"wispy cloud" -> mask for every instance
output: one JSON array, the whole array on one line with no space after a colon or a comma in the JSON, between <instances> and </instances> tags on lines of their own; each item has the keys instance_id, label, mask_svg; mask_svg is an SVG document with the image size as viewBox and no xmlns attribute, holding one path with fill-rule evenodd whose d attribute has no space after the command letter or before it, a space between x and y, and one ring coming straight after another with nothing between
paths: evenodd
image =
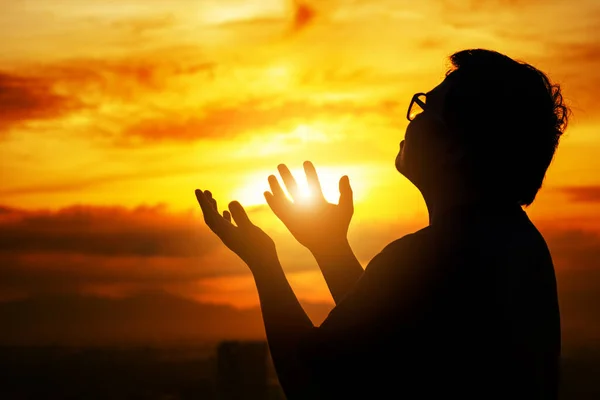
<instances>
[{"instance_id":1,"label":"wispy cloud","mask_svg":"<svg viewBox=\"0 0 600 400\"><path fill-rule=\"evenodd\" d=\"M46 180L43 184L10 186L0 189L0 196L37 195L41 195L60 192L75 192L84 190L95 189L101 186L124 182L130 182L142 179L169 177L192 174L189 170L183 169L146 169L138 171L132 172L115 173L111 174L107 173L98 176L78 177L68 180L60 181Z\"/></svg>"},{"instance_id":2,"label":"wispy cloud","mask_svg":"<svg viewBox=\"0 0 600 400\"><path fill-rule=\"evenodd\" d=\"M147 290L169 290L190 296L203 292L197 282L203 278L243 273L247 271L234 255L223 256L223 249L219 240L205 225L199 212L169 212L165 206L142 206L135 208L88 206L79 205L57 210L28 210L5 207L0 208L0 299L16 292L26 296L47 293L59 294L78 293L91 293L107 295L122 295Z\"/></svg>"},{"instance_id":3,"label":"wispy cloud","mask_svg":"<svg viewBox=\"0 0 600 400\"><path fill-rule=\"evenodd\" d=\"M600 202L600 185L594 185L590 186L571 186L561 187L554 190L561 192L566 195L570 201L578 202L582 202L595 203Z\"/></svg>"},{"instance_id":4,"label":"wispy cloud","mask_svg":"<svg viewBox=\"0 0 600 400\"><path fill-rule=\"evenodd\" d=\"M20 72L0 71L0 134L5 136L9 129L32 121L45 120L59 120L64 117L81 112L86 112L99 118L98 111L115 102L126 104L138 101L151 93L158 93L165 90L171 81L183 76L211 80L214 73L215 64L201 59L183 62L175 60L177 51L171 48L170 58L147 58L143 56L120 59L91 59L73 60L57 63L34 65L22 68ZM181 54L190 55L189 51L185 50Z\"/></svg>"},{"instance_id":5,"label":"wispy cloud","mask_svg":"<svg viewBox=\"0 0 600 400\"><path fill-rule=\"evenodd\" d=\"M167 13L154 16L140 17L135 18L135 17L117 20L111 23L111 26L118 29L122 29L140 37L146 33L165 30L176 26L177 20L173 13Z\"/></svg>"},{"instance_id":6,"label":"wispy cloud","mask_svg":"<svg viewBox=\"0 0 600 400\"><path fill-rule=\"evenodd\" d=\"M59 118L74 110L82 108L82 104L74 98L60 94L55 90L51 79L41 76L27 76L4 72L0 72L0 136L4 134L12 127L30 121Z\"/></svg>"},{"instance_id":7,"label":"wispy cloud","mask_svg":"<svg viewBox=\"0 0 600 400\"><path fill-rule=\"evenodd\" d=\"M191 116L183 117L165 110L166 117L143 120L119 133L115 143L123 145L130 143L172 141L192 141L202 139L230 139L245 134L269 133L292 130L300 125L323 120L332 121L345 118L359 118L370 114L385 119L392 120L395 116L393 112L399 104L391 100L368 104L344 100L338 101L283 100L270 97L248 100L231 105L221 104L204 106L200 112L204 116Z\"/></svg>"},{"instance_id":8,"label":"wispy cloud","mask_svg":"<svg viewBox=\"0 0 600 400\"><path fill-rule=\"evenodd\" d=\"M211 251L217 243L207 230L200 227L185 214L170 214L164 206L141 206L135 209L128 209L121 207L73 206L55 211L33 211L5 208L0 216L0 251L4 253L32 253L83 254L113 256L145 256L184 257L199 256Z\"/></svg>"},{"instance_id":9,"label":"wispy cloud","mask_svg":"<svg viewBox=\"0 0 600 400\"><path fill-rule=\"evenodd\" d=\"M307 3L297 0L293 0L294 9L293 10L293 20L292 27L293 31L297 32L303 29L311 23L316 15L316 9Z\"/></svg>"}]
</instances>

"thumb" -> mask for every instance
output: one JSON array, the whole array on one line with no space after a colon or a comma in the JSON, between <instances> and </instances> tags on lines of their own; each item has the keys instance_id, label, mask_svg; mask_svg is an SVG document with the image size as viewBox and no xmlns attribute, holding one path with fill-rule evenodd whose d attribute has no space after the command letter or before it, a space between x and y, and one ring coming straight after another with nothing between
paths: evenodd
<instances>
[{"instance_id":1,"label":"thumb","mask_svg":"<svg viewBox=\"0 0 600 400\"><path fill-rule=\"evenodd\" d=\"M353 192L349 180L348 176L344 175L339 182L339 186L340 196L338 205L342 208L348 210L353 211Z\"/></svg>"}]
</instances>

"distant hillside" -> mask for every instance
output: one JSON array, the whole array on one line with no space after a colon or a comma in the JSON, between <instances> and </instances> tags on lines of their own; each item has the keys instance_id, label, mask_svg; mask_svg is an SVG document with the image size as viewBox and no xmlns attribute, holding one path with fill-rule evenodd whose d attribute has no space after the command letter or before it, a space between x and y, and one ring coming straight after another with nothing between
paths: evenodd
<instances>
[{"instance_id":1,"label":"distant hillside","mask_svg":"<svg viewBox=\"0 0 600 400\"><path fill-rule=\"evenodd\" d=\"M260 309L256 308L240 310L230 306L201 303L163 293L148 293L127 298L117 299L71 295L39 297L4 303L0 303L0 345L30 345L47 344L70 345L91 345L145 343L158 343L184 341L235 339L262 339L265 334ZM320 322L329 312L330 306L326 304L308 304L304 307L313 320Z\"/></svg>"}]
</instances>

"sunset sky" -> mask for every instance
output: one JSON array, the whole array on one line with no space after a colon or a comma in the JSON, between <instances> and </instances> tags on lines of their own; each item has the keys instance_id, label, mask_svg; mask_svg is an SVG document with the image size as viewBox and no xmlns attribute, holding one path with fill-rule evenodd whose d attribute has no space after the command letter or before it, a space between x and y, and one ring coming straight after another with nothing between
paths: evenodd
<instances>
[{"instance_id":1,"label":"sunset sky","mask_svg":"<svg viewBox=\"0 0 600 400\"><path fill-rule=\"evenodd\" d=\"M596 1L457 1L335 0L306 3L278 0L86 0L0 0L0 250L0 300L7 302L57 293L121 298L149 291L160 291L198 301L246 307L257 305L257 295L247 268L205 228L193 189L211 189L221 208L234 198L246 206L252 219L275 239L283 265L301 300L314 303L332 303L316 263L270 212L262 195L279 163L286 163L301 181L302 161L311 160L319 172L327 200L338 202L337 179L348 174L355 194L355 213L349 239L363 266L390 241L427 225L426 209L418 191L394 169L394 161L407 124L406 109L413 93L429 90L443 80L451 53L466 48L489 48L535 65L560 84L573 115L540 194L527 212L545 236L555 260L564 320L587 336L599 334L600 327L592 328L591 311L600 304L600 100L596 95L600 90L600 3ZM518 145L499 139L497 146Z\"/></svg>"}]
</instances>

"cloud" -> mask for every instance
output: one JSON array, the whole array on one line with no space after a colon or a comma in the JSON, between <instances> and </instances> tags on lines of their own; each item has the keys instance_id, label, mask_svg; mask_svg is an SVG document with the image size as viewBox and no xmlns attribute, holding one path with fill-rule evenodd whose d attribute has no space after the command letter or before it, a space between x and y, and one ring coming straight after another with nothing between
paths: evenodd
<instances>
[{"instance_id":1,"label":"cloud","mask_svg":"<svg viewBox=\"0 0 600 400\"><path fill-rule=\"evenodd\" d=\"M57 210L26 210L0 206L0 300L41 294L90 293L111 296L123 296L145 290L165 290L189 297L197 297L203 292L202 279L249 274L248 269L239 258L225 248L218 238L204 224L200 211L171 213L163 206L142 206L131 209L119 207L85 206L80 205ZM247 210L251 215L261 209L253 207Z\"/></svg>"},{"instance_id":2,"label":"cloud","mask_svg":"<svg viewBox=\"0 0 600 400\"><path fill-rule=\"evenodd\" d=\"M199 257L129 256L107 256L66 253L37 253L27 254L23 252L18 254L0 254L1 270L0 292L6 297L27 297L32 295L47 294L91 293L111 297L119 297L145 290L170 289L186 295L193 294L193 286L200 292L198 285L198 280L216 275L226 275L232 268L221 268L217 271L213 265L202 265L203 258Z\"/></svg>"},{"instance_id":3,"label":"cloud","mask_svg":"<svg viewBox=\"0 0 600 400\"><path fill-rule=\"evenodd\" d=\"M292 31L297 32L303 29L311 23L314 19L316 15L316 11L313 7L306 3L295 0L293 2L294 7L293 10L293 14Z\"/></svg>"},{"instance_id":4,"label":"cloud","mask_svg":"<svg viewBox=\"0 0 600 400\"><path fill-rule=\"evenodd\" d=\"M113 28L122 29L134 35L138 36L155 31L161 31L166 29L173 28L176 24L177 20L173 14L164 14L160 15L150 16L143 18L131 18L114 21L110 24Z\"/></svg>"},{"instance_id":5,"label":"cloud","mask_svg":"<svg viewBox=\"0 0 600 400\"><path fill-rule=\"evenodd\" d=\"M305 124L318 119L334 120L338 118L363 116L370 114L391 120L393 112L397 106L396 101L383 101L372 104L361 104L350 101L322 102L312 102L308 100L298 100L278 101L273 98L259 98L236 103L232 105L215 105L202 108L203 116L195 117L182 117L176 114L154 119L144 120L129 127L116 138L116 142L120 145L138 144L138 142L191 141L202 139L216 139L233 138L242 134L291 130L301 124Z\"/></svg>"},{"instance_id":6,"label":"cloud","mask_svg":"<svg viewBox=\"0 0 600 400\"><path fill-rule=\"evenodd\" d=\"M509 21L513 23L516 19L523 18L530 18L531 15L541 12L556 11L556 7L561 5L537 0L491 0L483 2L476 0L464 0L459 2L450 0L439 1L443 19L456 28L469 28L477 26L486 26L489 21L496 21L504 15L509 15ZM519 25L520 31L525 29Z\"/></svg>"},{"instance_id":7,"label":"cloud","mask_svg":"<svg viewBox=\"0 0 600 400\"><path fill-rule=\"evenodd\" d=\"M0 135L7 132L10 128L28 121L49 119L61 117L83 106L74 98L58 94L54 89L52 80L42 76L31 76L14 74L0 71Z\"/></svg>"},{"instance_id":8,"label":"cloud","mask_svg":"<svg viewBox=\"0 0 600 400\"><path fill-rule=\"evenodd\" d=\"M90 59L71 60L44 66L35 70L40 76L46 76L53 80L55 84L64 86L73 97L81 95L93 101L98 96L115 100L137 100L139 96L152 92L159 92L166 89L173 79L183 77L199 76L208 80L212 79L216 67L215 63L205 60L197 48L173 48L157 49L150 53L118 58Z\"/></svg>"},{"instance_id":9,"label":"cloud","mask_svg":"<svg viewBox=\"0 0 600 400\"><path fill-rule=\"evenodd\" d=\"M549 53L553 55L555 60L560 60L554 69L563 76L561 84L567 105L571 107L573 112L573 120L598 119L600 115L600 100L597 94L600 89L600 49L600 44L595 41L591 42L570 40L563 42L548 44ZM590 31L586 33L591 37L595 34Z\"/></svg>"},{"instance_id":10,"label":"cloud","mask_svg":"<svg viewBox=\"0 0 600 400\"><path fill-rule=\"evenodd\" d=\"M562 187L554 189L566 195L570 201L577 202L582 202L595 203L600 202L600 186L591 185L593 186L570 186Z\"/></svg>"},{"instance_id":11,"label":"cloud","mask_svg":"<svg viewBox=\"0 0 600 400\"><path fill-rule=\"evenodd\" d=\"M255 15L245 17L225 20L217 24L222 27L235 29L238 28L246 28L253 29L286 24L289 28L289 33L293 35L303 30L313 22L317 14L316 9L307 3L296 0L285 0L288 4L288 15L275 14L271 13Z\"/></svg>"},{"instance_id":12,"label":"cloud","mask_svg":"<svg viewBox=\"0 0 600 400\"><path fill-rule=\"evenodd\" d=\"M212 250L216 244L210 232L199 227L198 221L190 218L189 214L169 214L163 206L141 206L132 210L120 207L74 206L54 211L31 211L5 208L0 215L0 253L24 253L29 254L44 253L101 255L105 256L182 257L198 256Z\"/></svg>"},{"instance_id":13,"label":"cloud","mask_svg":"<svg viewBox=\"0 0 600 400\"><path fill-rule=\"evenodd\" d=\"M61 182L62 181L33 185L17 186L0 189L0 196L27 195L63 192L74 192L97 187L103 185L119 182L137 181L140 179L168 177L173 177L179 175L186 175L190 174L189 169L147 169L139 171L109 174L105 174L96 176L90 176L83 178L76 178Z\"/></svg>"},{"instance_id":14,"label":"cloud","mask_svg":"<svg viewBox=\"0 0 600 400\"><path fill-rule=\"evenodd\" d=\"M10 103L5 124L0 123L0 133L8 122L26 122L35 118L58 119L70 112L83 111L79 124L90 121L89 129L85 130L86 125L78 125L78 130L89 136L91 132L119 147L167 141L187 141L230 138L244 134L291 130L302 124L317 120L328 121L337 119L358 118L368 115L390 120L397 110L398 102L384 97L378 100L360 101L342 94L355 92L358 83L368 86L382 86L382 75L364 69L346 70L332 67L310 71L283 71L284 76L270 75L269 68L250 67L243 70L242 75L268 85L281 79L291 85L300 85L305 93L256 92L252 90L242 93L219 93L221 86L229 87L224 74L227 67L203 59L197 50L165 49L166 57L158 57L155 53L126 58L95 60L91 59L73 60L25 69L28 78L13 77L14 82L22 82L19 91L6 92L5 102ZM181 93L181 87L189 88L204 82L205 92L191 90ZM389 87L389 81L400 77L387 75L385 85ZM25 100L16 103L11 98L18 95ZM338 94L327 99L330 89ZM191 109L189 101L195 99Z\"/></svg>"},{"instance_id":15,"label":"cloud","mask_svg":"<svg viewBox=\"0 0 600 400\"><path fill-rule=\"evenodd\" d=\"M205 80L212 80L216 65L199 57L196 50L171 48L163 51L169 56L141 55L115 59L88 59L64 61L51 64L31 65L21 68L18 73L11 71L0 71L0 135L6 135L10 128L32 121L59 119L77 111L94 111L116 101L130 103L149 93L165 90L173 79L184 76L189 77L200 77Z\"/></svg>"},{"instance_id":16,"label":"cloud","mask_svg":"<svg viewBox=\"0 0 600 400\"><path fill-rule=\"evenodd\" d=\"M485 2L481 2L476 0L464 0L460 2L450 1L442 1L443 6L457 11L465 11L476 12L485 10L496 11L500 8L505 8L509 9L514 8L521 8L525 6L539 5L544 3L542 1L520 0L494 0Z\"/></svg>"}]
</instances>

